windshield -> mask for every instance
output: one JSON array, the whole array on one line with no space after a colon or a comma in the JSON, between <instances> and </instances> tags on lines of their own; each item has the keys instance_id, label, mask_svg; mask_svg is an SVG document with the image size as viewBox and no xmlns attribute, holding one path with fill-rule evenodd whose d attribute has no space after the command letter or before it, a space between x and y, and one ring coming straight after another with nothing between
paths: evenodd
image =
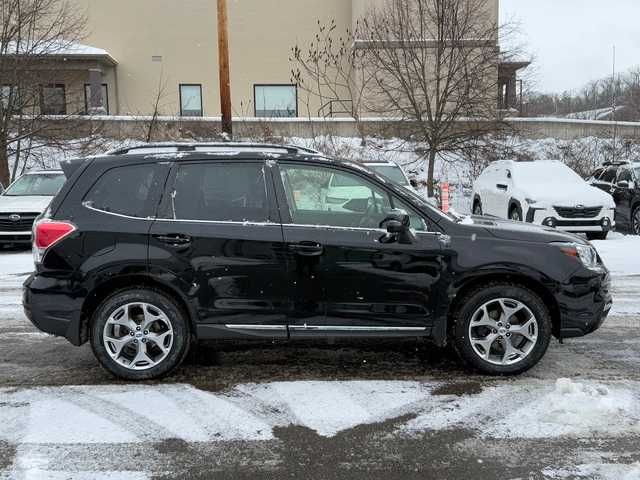
<instances>
[{"instance_id":1,"label":"windshield","mask_svg":"<svg viewBox=\"0 0 640 480\"><path fill-rule=\"evenodd\" d=\"M531 162L524 162L516 163L514 167L513 178L519 181L526 182L530 185L532 184L546 186L550 184L564 185L571 184L583 184L584 180L570 168L561 162L551 161L535 161Z\"/></svg>"},{"instance_id":2,"label":"windshield","mask_svg":"<svg viewBox=\"0 0 640 480\"><path fill-rule=\"evenodd\" d=\"M55 196L60 191L66 180L65 176L61 174L28 174L21 177L8 188L4 194L6 196Z\"/></svg>"},{"instance_id":3,"label":"windshield","mask_svg":"<svg viewBox=\"0 0 640 480\"><path fill-rule=\"evenodd\" d=\"M383 165L368 165L369 168L379 174L387 178L393 182L402 186L408 186L409 184L403 172L399 166Z\"/></svg>"}]
</instances>

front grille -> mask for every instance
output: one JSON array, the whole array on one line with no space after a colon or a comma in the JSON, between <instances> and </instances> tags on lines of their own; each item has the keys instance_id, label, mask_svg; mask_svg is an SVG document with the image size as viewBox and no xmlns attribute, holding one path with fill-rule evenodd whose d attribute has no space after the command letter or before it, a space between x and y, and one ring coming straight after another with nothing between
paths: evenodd
<instances>
[{"instance_id":1,"label":"front grille","mask_svg":"<svg viewBox=\"0 0 640 480\"><path fill-rule=\"evenodd\" d=\"M603 225L599 220L580 221L572 220L574 221L566 220L559 220L555 223L557 227L599 227Z\"/></svg>"},{"instance_id":2,"label":"front grille","mask_svg":"<svg viewBox=\"0 0 640 480\"><path fill-rule=\"evenodd\" d=\"M568 207L561 207L555 206L554 208L560 217L568 219L578 219L582 218L586 219L595 218L599 216L602 210L602 207L586 207L582 208Z\"/></svg>"},{"instance_id":3,"label":"front grille","mask_svg":"<svg viewBox=\"0 0 640 480\"><path fill-rule=\"evenodd\" d=\"M31 231L34 222L39 213L0 213L0 232L20 232ZM13 216L19 216L19 220L12 219Z\"/></svg>"}]
</instances>

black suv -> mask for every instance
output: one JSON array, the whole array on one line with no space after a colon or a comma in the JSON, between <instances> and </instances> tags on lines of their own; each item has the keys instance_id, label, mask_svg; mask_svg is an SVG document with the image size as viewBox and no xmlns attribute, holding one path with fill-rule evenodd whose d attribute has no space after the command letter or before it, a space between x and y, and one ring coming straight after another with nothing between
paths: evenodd
<instances>
[{"instance_id":1,"label":"black suv","mask_svg":"<svg viewBox=\"0 0 640 480\"><path fill-rule=\"evenodd\" d=\"M636 163L607 163L595 170L588 180L594 186L599 188L612 195L616 204L616 213L615 220L618 229L622 229L630 232L636 235L640 235L640 162Z\"/></svg>"},{"instance_id":2,"label":"black suv","mask_svg":"<svg viewBox=\"0 0 640 480\"><path fill-rule=\"evenodd\" d=\"M290 340L335 337L423 337L442 347L450 342L469 365L488 374L519 374L536 364L546 352L552 334L560 339L585 335L600 327L612 306L608 272L593 247L581 238L548 228L480 217L464 219L444 214L421 198L358 164L333 160L302 149L270 145L194 145L146 147L63 164L68 183L33 227L36 271L24 284L25 313L39 329L79 345L89 341L100 364L118 377L135 381L160 377L176 369L196 340L269 338ZM327 194L330 179L338 177L346 187Z\"/></svg>"}]
</instances>

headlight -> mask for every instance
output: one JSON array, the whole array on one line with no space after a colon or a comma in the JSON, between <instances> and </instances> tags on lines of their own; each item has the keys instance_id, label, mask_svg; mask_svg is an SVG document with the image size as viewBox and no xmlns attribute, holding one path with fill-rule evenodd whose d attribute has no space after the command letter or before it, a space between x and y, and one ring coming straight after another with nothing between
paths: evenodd
<instances>
[{"instance_id":1,"label":"headlight","mask_svg":"<svg viewBox=\"0 0 640 480\"><path fill-rule=\"evenodd\" d=\"M594 247L590 245L584 245L576 243L558 243L556 244L564 254L580 261L586 268L594 270L599 269L598 255Z\"/></svg>"}]
</instances>

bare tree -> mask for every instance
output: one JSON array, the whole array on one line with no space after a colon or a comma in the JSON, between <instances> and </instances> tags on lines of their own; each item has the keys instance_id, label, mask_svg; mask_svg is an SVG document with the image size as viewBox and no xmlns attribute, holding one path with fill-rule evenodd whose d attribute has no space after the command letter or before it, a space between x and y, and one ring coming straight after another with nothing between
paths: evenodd
<instances>
[{"instance_id":1,"label":"bare tree","mask_svg":"<svg viewBox=\"0 0 640 480\"><path fill-rule=\"evenodd\" d=\"M293 47L290 59L292 66L292 81L311 98L317 99L320 106L317 112L318 117L346 116L354 119L363 145L365 141L365 133L362 126L363 105L367 89L372 78L370 71L364 67L365 53L353 47L358 37L358 32L349 29L339 33L335 20L331 20L328 24L324 25L318 22L318 30L312 42L306 46L297 45Z\"/></svg>"},{"instance_id":2,"label":"bare tree","mask_svg":"<svg viewBox=\"0 0 640 480\"><path fill-rule=\"evenodd\" d=\"M371 9L361 20L355 48L365 54L365 67L372 77L367 100L370 109L402 121L408 137L422 145L419 152L427 161L429 195L434 194L434 169L438 155L460 151L473 139L481 137L496 130L499 50L499 28L488 0L388 0L382 7Z\"/></svg>"},{"instance_id":3,"label":"bare tree","mask_svg":"<svg viewBox=\"0 0 640 480\"><path fill-rule=\"evenodd\" d=\"M12 154L20 153L27 144L33 146L33 137L40 135L49 135L46 124L41 117L46 114L59 114L78 113L84 109L84 105L70 106L71 112L55 90L48 89L47 85L55 83L64 75L73 75L72 71L63 73L63 62L55 61L51 56L60 55L76 48L84 32L86 17L68 0L0 0L0 78L1 82L0 109L0 182L8 183L12 173L16 173L18 166L10 173L9 158Z\"/></svg>"}]
</instances>

